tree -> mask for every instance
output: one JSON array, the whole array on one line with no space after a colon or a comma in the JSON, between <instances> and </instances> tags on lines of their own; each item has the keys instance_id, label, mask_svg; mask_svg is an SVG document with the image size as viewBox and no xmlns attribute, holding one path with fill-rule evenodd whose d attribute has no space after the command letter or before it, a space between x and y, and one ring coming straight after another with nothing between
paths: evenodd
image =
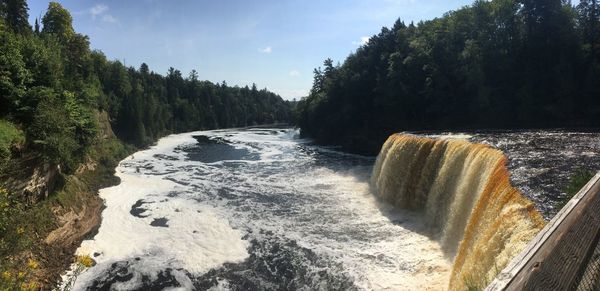
<instances>
[{"instance_id":1,"label":"tree","mask_svg":"<svg viewBox=\"0 0 600 291\"><path fill-rule=\"evenodd\" d=\"M148 65L146 63L142 63L140 66L140 73L143 75L148 75L150 72Z\"/></svg>"},{"instance_id":2,"label":"tree","mask_svg":"<svg viewBox=\"0 0 600 291\"><path fill-rule=\"evenodd\" d=\"M28 86L32 80L32 76L30 71L23 59L21 44L18 38L8 33L0 33L0 116L4 116L9 113L16 113L21 106L22 100Z\"/></svg>"},{"instance_id":3,"label":"tree","mask_svg":"<svg viewBox=\"0 0 600 291\"><path fill-rule=\"evenodd\" d=\"M380 33L371 37L368 44L360 47L340 65L336 66L328 58L324 64L325 69L315 68L312 90L296 107L296 115L302 134L312 137L322 143L331 143L364 153L376 153L382 141L391 133L406 130L415 130L490 127L508 128L576 125L585 120L587 125L600 123L600 85L597 80L600 65L588 59L591 45L599 39L588 33L587 43L581 44L582 37L577 33L578 24L597 27L596 0L585 0L579 7L579 18L587 21L576 21L576 13L568 1L554 0L476 0L472 5L446 13L443 17L406 26L400 19L390 29L383 27Z\"/></svg>"},{"instance_id":4,"label":"tree","mask_svg":"<svg viewBox=\"0 0 600 291\"><path fill-rule=\"evenodd\" d=\"M65 104L61 97L50 89L46 89L38 92L40 101L33 117L33 122L27 131L28 139L39 152L43 154L44 158L49 162L62 165L68 172L74 170L78 159L74 154L79 148L75 134L75 126L70 120L69 113L65 108Z\"/></svg>"},{"instance_id":5,"label":"tree","mask_svg":"<svg viewBox=\"0 0 600 291\"><path fill-rule=\"evenodd\" d=\"M29 16L28 11L29 9L26 0L0 0L0 16L5 19L6 23L10 29L16 33L21 34L25 34L31 32L31 27L28 21Z\"/></svg>"},{"instance_id":6,"label":"tree","mask_svg":"<svg viewBox=\"0 0 600 291\"><path fill-rule=\"evenodd\" d=\"M190 81L194 84L198 82L198 78L199 78L198 72L194 69L191 70L193 71L190 71L188 79Z\"/></svg>"},{"instance_id":7,"label":"tree","mask_svg":"<svg viewBox=\"0 0 600 291\"><path fill-rule=\"evenodd\" d=\"M597 52L600 39L600 2L597 0L581 0L577 7L579 19L579 24L581 28L582 36L584 44L589 45L590 56L595 60L598 56L598 52Z\"/></svg>"},{"instance_id":8,"label":"tree","mask_svg":"<svg viewBox=\"0 0 600 291\"><path fill-rule=\"evenodd\" d=\"M56 2L50 2L46 14L43 16L42 21L43 27L42 32L48 34L54 34L65 40L74 34L74 30L72 26L72 17L68 10L62 7L63 6Z\"/></svg>"}]
</instances>

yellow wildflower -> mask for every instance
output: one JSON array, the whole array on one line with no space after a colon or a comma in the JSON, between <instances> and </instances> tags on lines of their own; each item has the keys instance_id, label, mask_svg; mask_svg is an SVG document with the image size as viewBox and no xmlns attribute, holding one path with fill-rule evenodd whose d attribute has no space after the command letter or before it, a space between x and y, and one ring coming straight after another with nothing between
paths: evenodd
<instances>
[{"instance_id":1,"label":"yellow wildflower","mask_svg":"<svg viewBox=\"0 0 600 291\"><path fill-rule=\"evenodd\" d=\"M35 291L33 290L38 290L38 286L37 283L33 282L29 282L31 283L22 283L21 286L21 290L30 290Z\"/></svg>"},{"instance_id":2,"label":"yellow wildflower","mask_svg":"<svg viewBox=\"0 0 600 291\"><path fill-rule=\"evenodd\" d=\"M38 262L32 259L29 259L28 262L28 267L32 269L37 269L39 265Z\"/></svg>"},{"instance_id":3,"label":"yellow wildflower","mask_svg":"<svg viewBox=\"0 0 600 291\"><path fill-rule=\"evenodd\" d=\"M76 258L76 262L88 268L94 265L95 263L95 262L91 257L86 255L81 255L83 256L77 256Z\"/></svg>"},{"instance_id":4,"label":"yellow wildflower","mask_svg":"<svg viewBox=\"0 0 600 291\"><path fill-rule=\"evenodd\" d=\"M7 280L11 279L12 275L10 271L4 271L2 274L2 279L5 281L9 281Z\"/></svg>"},{"instance_id":5,"label":"yellow wildflower","mask_svg":"<svg viewBox=\"0 0 600 291\"><path fill-rule=\"evenodd\" d=\"M33 282L30 282L32 283L21 285L21 286L23 290L29 290L34 291L39 289L37 283Z\"/></svg>"},{"instance_id":6,"label":"yellow wildflower","mask_svg":"<svg viewBox=\"0 0 600 291\"><path fill-rule=\"evenodd\" d=\"M18 274L18 279L23 279L25 276L25 272L20 271Z\"/></svg>"},{"instance_id":7,"label":"yellow wildflower","mask_svg":"<svg viewBox=\"0 0 600 291\"><path fill-rule=\"evenodd\" d=\"M18 235L22 235L25 231L24 227L18 227L17 229L17 233Z\"/></svg>"}]
</instances>

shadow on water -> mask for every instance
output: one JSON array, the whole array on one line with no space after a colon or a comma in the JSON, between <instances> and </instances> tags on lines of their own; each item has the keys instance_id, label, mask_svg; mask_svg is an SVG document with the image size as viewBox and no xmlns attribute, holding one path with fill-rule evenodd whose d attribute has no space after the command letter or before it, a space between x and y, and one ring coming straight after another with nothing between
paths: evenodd
<instances>
[{"instance_id":1,"label":"shadow on water","mask_svg":"<svg viewBox=\"0 0 600 291\"><path fill-rule=\"evenodd\" d=\"M378 211L384 217L392 224L399 226L408 231L414 233L424 236L439 244L441 235L439 230L435 227L428 225L425 219L424 210L399 209L378 196L371 182L372 169L376 160L377 156L365 156L342 152L334 148L328 148L309 143L299 145L298 150L309 155L314 158L314 166L326 168L343 175L353 177L357 182L369 184L369 193L373 198ZM456 254L456 251L443 248L440 244L440 250L449 262L453 261Z\"/></svg>"},{"instance_id":2,"label":"shadow on water","mask_svg":"<svg viewBox=\"0 0 600 291\"><path fill-rule=\"evenodd\" d=\"M341 265L332 263L321 257L311 250L300 246L293 240L283 239L270 232L261 231L261 240L251 239L249 249L250 257L241 263L226 263L221 267L213 269L193 280L194 286L200 290L207 290L212 288L225 286L233 290L304 290L308 289L343 290L359 290L355 287L352 279L346 276Z\"/></svg>"},{"instance_id":3,"label":"shadow on water","mask_svg":"<svg viewBox=\"0 0 600 291\"><path fill-rule=\"evenodd\" d=\"M240 263L226 263L199 276L195 276L183 269L178 269L170 267L153 269L150 257L138 257L112 263L87 286L86 290L112 290L117 287L125 287L131 290L162 290L166 288L173 288L182 287L186 290L214 290L248 290L359 290L354 284L353 279L347 276L342 265L333 263L326 258L321 257L311 250L300 246L296 241L279 237L268 231L261 231L260 240L252 239L248 250L250 257ZM244 239L250 239L247 235Z\"/></svg>"},{"instance_id":4,"label":"shadow on water","mask_svg":"<svg viewBox=\"0 0 600 291\"><path fill-rule=\"evenodd\" d=\"M427 224L425 215L423 210L418 210L402 209L394 206L377 195L373 185L369 184L370 194L374 196L379 212L393 224L398 225L414 233L427 237L431 240L439 243L440 237L439 229L436 228ZM440 244L440 249L447 260L452 261L456 255L455 251L444 248Z\"/></svg>"},{"instance_id":5,"label":"shadow on water","mask_svg":"<svg viewBox=\"0 0 600 291\"><path fill-rule=\"evenodd\" d=\"M185 152L188 159L192 161L197 161L205 163L211 163L230 160L251 160L255 161L260 159L260 155L245 148L235 147L231 142L224 138L218 137L210 137L202 135L192 136L197 140L196 144L177 147L176 150L180 150Z\"/></svg>"}]
</instances>

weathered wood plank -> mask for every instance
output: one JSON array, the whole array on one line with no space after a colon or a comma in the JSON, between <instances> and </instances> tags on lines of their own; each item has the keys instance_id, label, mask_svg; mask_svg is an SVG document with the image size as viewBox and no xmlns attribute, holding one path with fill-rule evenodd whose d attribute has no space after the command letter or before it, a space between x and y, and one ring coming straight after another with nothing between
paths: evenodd
<instances>
[{"instance_id":1,"label":"weathered wood plank","mask_svg":"<svg viewBox=\"0 0 600 291\"><path fill-rule=\"evenodd\" d=\"M600 233L600 172L583 187L530 243L499 275L486 289L490 291L501 290L564 290L570 288L580 278L580 274L590 258L598 241Z\"/></svg>"},{"instance_id":2,"label":"weathered wood plank","mask_svg":"<svg viewBox=\"0 0 600 291\"><path fill-rule=\"evenodd\" d=\"M550 238L550 241L543 246L530 263L516 278L518 283L514 285L515 290L571 290L576 283L579 273L587 264L595 246L600 228L600 200L597 194L600 189L600 184L597 184L575 209L565 219Z\"/></svg>"}]
</instances>

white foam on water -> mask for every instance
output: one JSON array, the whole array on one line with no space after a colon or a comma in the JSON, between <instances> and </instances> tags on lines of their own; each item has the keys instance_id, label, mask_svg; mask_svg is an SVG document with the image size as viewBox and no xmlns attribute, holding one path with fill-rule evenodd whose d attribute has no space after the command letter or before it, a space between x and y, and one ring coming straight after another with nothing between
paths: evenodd
<instances>
[{"instance_id":1,"label":"white foam on water","mask_svg":"<svg viewBox=\"0 0 600 291\"><path fill-rule=\"evenodd\" d=\"M102 222L98 232L93 239L83 241L75 254L92 256L98 264L77 279L77 286L83 286L98 275L106 264L117 261L128 260L137 257L151 257L152 265L139 266L143 274L153 276L168 265L174 268L182 268L193 273L202 273L219 266L226 262L238 262L247 258L247 241L242 240L242 233L238 230L233 229L225 219L218 217L212 207L176 197L167 197L169 192L181 190L182 186L158 176L139 174L138 169L124 166L123 164L150 159L156 154L172 154L174 148L185 143L191 143L195 141L190 134L169 136L160 140L158 144L147 150L138 152L123 160L116 170L116 175L122 180L119 185L99 190L106 207L102 214ZM148 217L135 217L130 212L134 204L140 200L144 202L143 207L147 210L140 215ZM153 220L166 218L168 227L152 226ZM134 287L123 283L122 289L126 290Z\"/></svg>"},{"instance_id":2,"label":"white foam on water","mask_svg":"<svg viewBox=\"0 0 600 291\"><path fill-rule=\"evenodd\" d=\"M431 138L450 139L455 139L468 140L474 137L473 136L473 135L462 133L452 133L448 132L450 133L432 134L430 134L424 135Z\"/></svg>"},{"instance_id":3,"label":"white foam on water","mask_svg":"<svg viewBox=\"0 0 600 291\"><path fill-rule=\"evenodd\" d=\"M322 227L324 232L337 232L340 237L324 239L321 235L306 236L307 225L303 231L296 232L294 238L308 248L339 260L355 280L357 287L369 290L444 290L447 286L450 263L444 256L438 243L417 232L426 230L420 222L420 215L396 210L385 202L379 201L372 195L368 183L357 179L351 172L338 172L322 169L317 171L312 179L300 179L305 186L322 185L332 186L333 191L328 191L329 199L333 200L341 218L338 222L314 225L310 233Z\"/></svg>"},{"instance_id":4,"label":"white foam on water","mask_svg":"<svg viewBox=\"0 0 600 291\"><path fill-rule=\"evenodd\" d=\"M116 289L139 288L142 275L155 278L160 271L169 268L185 290L193 287L184 272L199 276L228 262L241 262L249 257L250 240L264 240L267 235L282 240L295 241L298 246L312 251L322 260L329 262L331 268L307 264L310 272L339 272L352 279L356 288L372 290L445 290L451 263L443 254L438 244L426 235L418 214L398 211L373 197L368 182L372 161L365 157L340 153L332 150L308 145L308 141L294 138L296 131L262 129L197 132L169 136L160 140L154 147L136 153L122 161L117 169L120 185L100 190L100 196L106 201L102 224L95 238L83 242L77 253L81 255L101 254L93 258L99 263L85 272L77 280L76 287L83 288L103 274L115 262L140 258L139 262L133 261L134 279L113 285ZM194 134L222 138L237 149L243 149L260 156L258 160L233 160L205 163L189 160L179 146L195 144ZM222 278L215 278L220 283L211 290L229 290L234 283ZM137 217L131 214L132 206L141 201L144 211ZM166 218L168 227L151 226L155 219ZM314 289L325 289L324 283L314 282ZM156 155L174 157L165 160Z\"/></svg>"}]
</instances>

